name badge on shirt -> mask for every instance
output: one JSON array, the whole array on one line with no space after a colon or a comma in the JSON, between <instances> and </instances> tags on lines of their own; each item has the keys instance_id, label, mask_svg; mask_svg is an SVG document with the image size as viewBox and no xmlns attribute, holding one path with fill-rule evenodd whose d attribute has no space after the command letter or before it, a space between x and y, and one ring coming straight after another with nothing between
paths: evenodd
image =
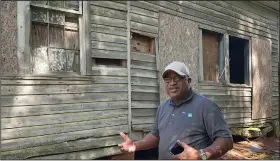
<instances>
[{"instance_id":1,"label":"name badge on shirt","mask_svg":"<svg viewBox=\"0 0 280 161\"><path fill-rule=\"evenodd\" d=\"M182 112L182 114L186 117L192 118L190 117L192 117L192 113L188 113Z\"/></svg>"}]
</instances>

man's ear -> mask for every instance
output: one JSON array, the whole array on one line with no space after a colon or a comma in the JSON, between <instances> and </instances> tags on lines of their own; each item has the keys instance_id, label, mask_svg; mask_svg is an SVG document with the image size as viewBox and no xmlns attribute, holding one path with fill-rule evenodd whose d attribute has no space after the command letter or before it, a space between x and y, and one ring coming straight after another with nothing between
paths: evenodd
<instances>
[{"instance_id":1,"label":"man's ear","mask_svg":"<svg viewBox=\"0 0 280 161\"><path fill-rule=\"evenodd\" d=\"M188 78L188 83L191 83L191 78Z\"/></svg>"}]
</instances>

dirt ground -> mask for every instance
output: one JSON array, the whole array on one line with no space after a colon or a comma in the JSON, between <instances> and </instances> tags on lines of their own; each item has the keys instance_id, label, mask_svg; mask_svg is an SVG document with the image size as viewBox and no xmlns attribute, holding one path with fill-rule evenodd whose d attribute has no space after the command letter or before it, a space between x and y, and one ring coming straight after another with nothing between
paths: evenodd
<instances>
[{"instance_id":1,"label":"dirt ground","mask_svg":"<svg viewBox=\"0 0 280 161\"><path fill-rule=\"evenodd\" d=\"M234 144L234 148L224 155L221 159L226 159L243 160L248 159L253 160L257 160L261 159L266 160L280 160L279 153L280 146L279 148L280 141L279 143L279 138L271 137L264 137L266 138L261 138L250 140L250 142L245 141L237 143Z\"/></svg>"}]
</instances>

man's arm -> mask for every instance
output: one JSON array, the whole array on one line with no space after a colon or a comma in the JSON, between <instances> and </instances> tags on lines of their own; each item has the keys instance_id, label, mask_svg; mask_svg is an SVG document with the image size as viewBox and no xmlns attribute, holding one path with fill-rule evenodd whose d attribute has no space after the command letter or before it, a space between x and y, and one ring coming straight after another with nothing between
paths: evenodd
<instances>
[{"instance_id":1,"label":"man's arm","mask_svg":"<svg viewBox=\"0 0 280 161\"><path fill-rule=\"evenodd\" d=\"M208 159L216 159L220 157L225 154L225 153L233 148L233 140L230 138L217 138L210 146L204 149L205 154L206 152L207 158Z\"/></svg>"},{"instance_id":2,"label":"man's arm","mask_svg":"<svg viewBox=\"0 0 280 161\"><path fill-rule=\"evenodd\" d=\"M136 150L136 151L143 150L151 149L152 148L156 147L159 143L159 137L154 136L151 132L149 133L142 139L138 141L133 142L134 146L135 144Z\"/></svg>"}]
</instances>

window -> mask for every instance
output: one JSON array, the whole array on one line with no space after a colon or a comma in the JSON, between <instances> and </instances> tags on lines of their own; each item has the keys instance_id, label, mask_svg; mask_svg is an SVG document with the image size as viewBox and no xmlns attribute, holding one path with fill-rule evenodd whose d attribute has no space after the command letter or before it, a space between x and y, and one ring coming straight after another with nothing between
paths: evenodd
<instances>
[{"instance_id":1,"label":"window","mask_svg":"<svg viewBox=\"0 0 280 161\"><path fill-rule=\"evenodd\" d=\"M222 34L206 30L202 30L202 44L203 64L203 75L204 81L210 81L219 82L219 74L222 70L219 64L220 59L222 59L223 51L219 49L222 47Z\"/></svg>"},{"instance_id":2,"label":"window","mask_svg":"<svg viewBox=\"0 0 280 161\"><path fill-rule=\"evenodd\" d=\"M37 73L42 74L56 72L78 72L79 70L80 45L79 40L79 17L81 5L79 1L32 1L30 5L31 5L31 37L30 35L31 55L32 73Z\"/></svg>"},{"instance_id":3,"label":"window","mask_svg":"<svg viewBox=\"0 0 280 161\"><path fill-rule=\"evenodd\" d=\"M250 85L250 59L249 61L250 55L249 38L244 39L245 36L241 36L237 35L238 37L226 34L222 34L217 32L201 29L200 36L200 56L199 60L201 68L200 69L200 81L207 82L225 83L236 84L243 84Z\"/></svg>"},{"instance_id":4,"label":"window","mask_svg":"<svg viewBox=\"0 0 280 161\"><path fill-rule=\"evenodd\" d=\"M238 37L229 36L229 59L230 79L230 83L239 84L249 84L249 41L245 39L237 38Z\"/></svg>"},{"instance_id":5,"label":"window","mask_svg":"<svg viewBox=\"0 0 280 161\"><path fill-rule=\"evenodd\" d=\"M140 52L148 54L154 55L156 54L155 47L155 39L153 38L151 38L147 36L141 35L136 33L132 33L131 48L132 51L135 52Z\"/></svg>"}]
</instances>

